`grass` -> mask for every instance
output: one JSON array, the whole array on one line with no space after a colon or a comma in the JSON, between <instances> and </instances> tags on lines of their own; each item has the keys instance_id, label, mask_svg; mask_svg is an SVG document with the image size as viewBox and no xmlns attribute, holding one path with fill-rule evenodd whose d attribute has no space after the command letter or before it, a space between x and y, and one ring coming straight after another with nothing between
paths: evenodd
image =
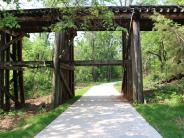
<instances>
[{"instance_id":1,"label":"grass","mask_svg":"<svg viewBox=\"0 0 184 138\"><path fill-rule=\"evenodd\" d=\"M183 98L184 92L184 79L178 81L176 81L169 84L158 85L158 83L154 89L150 91L145 93L145 98L147 102L147 104L141 105L135 105L136 110L157 130L164 138L184 138L184 96ZM147 84L146 89L146 90L149 88L153 89L153 84L150 88Z\"/></svg>"},{"instance_id":2,"label":"grass","mask_svg":"<svg viewBox=\"0 0 184 138\"><path fill-rule=\"evenodd\" d=\"M10 131L0 132L0 138L31 138L33 137L44 128L51 122L60 114L65 111L68 107L81 97L91 86L91 85L89 86L81 89L77 89L76 92L76 96L64 104L50 111L39 114L24 120L20 122L20 123L16 129Z\"/></svg>"},{"instance_id":3,"label":"grass","mask_svg":"<svg viewBox=\"0 0 184 138\"><path fill-rule=\"evenodd\" d=\"M160 133L164 138L184 138L184 87L184 79L181 80L177 81L176 81L170 84L159 85L157 84L154 88L152 83L147 81L147 83L143 85L146 86L145 89L145 97L147 104L135 104L134 106L139 113ZM120 93L121 87L121 83L117 83L116 82L115 87ZM148 90L150 91L146 92Z\"/></svg>"},{"instance_id":4,"label":"grass","mask_svg":"<svg viewBox=\"0 0 184 138\"><path fill-rule=\"evenodd\" d=\"M184 104L181 104L174 106L167 104L147 104L145 105L136 105L135 107L138 112L157 130L164 138L184 138Z\"/></svg>"}]
</instances>

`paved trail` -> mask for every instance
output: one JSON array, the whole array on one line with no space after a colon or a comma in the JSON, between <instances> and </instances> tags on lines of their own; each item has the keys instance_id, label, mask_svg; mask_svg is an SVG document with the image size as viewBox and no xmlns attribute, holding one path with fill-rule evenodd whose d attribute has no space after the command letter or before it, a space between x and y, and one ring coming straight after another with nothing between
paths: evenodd
<instances>
[{"instance_id":1,"label":"paved trail","mask_svg":"<svg viewBox=\"0 0 184 138\"><path fill-rule=\"evenodd\" d=\"M37 135L36 138L161 138L158 132L145 121L136 111L129 103L122 102L120 98L120 94L117 92L113 86L113 83L104 84L92 87L86 94L75 103L67 110L57 118L46 128Z\"/></svg>"}]
</instances>

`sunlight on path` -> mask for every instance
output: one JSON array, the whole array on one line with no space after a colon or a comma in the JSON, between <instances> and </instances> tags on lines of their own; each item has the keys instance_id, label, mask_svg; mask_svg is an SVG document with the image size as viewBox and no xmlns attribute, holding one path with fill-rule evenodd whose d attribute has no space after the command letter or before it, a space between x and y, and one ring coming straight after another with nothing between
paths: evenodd
<instances>
[{"instance_id":1,"label":"sunlight on path","mask_svg":"<svg viewBox=\"0 0 184 138\"><path fill-rule=\"evenodd\" d=\"M136 111L129 103L122 102L120 98L120 94L117 92L113 86L114 83L107 83L96 86L92 87L86 94L75 103L67 110L59 116L46 128L37 135L36 138L161 138L158 132L145 121Z\"/></svg>"}]
</instances>

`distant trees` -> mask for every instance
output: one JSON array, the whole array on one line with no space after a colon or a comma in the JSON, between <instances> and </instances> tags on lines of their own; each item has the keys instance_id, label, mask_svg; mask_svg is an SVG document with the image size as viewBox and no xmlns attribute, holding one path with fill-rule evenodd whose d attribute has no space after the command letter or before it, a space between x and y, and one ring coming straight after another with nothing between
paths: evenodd
<instances>
[{"instance_id":1,"label":"distant trees","mask_svg":"<svg viewBox=\"0 0 184 138\"><path fill-rule=\"evenodd\" d=\"M42 68L26 69L24 72L25 83L24 84L26 96L27 98L41 96L41 95L45 95L52 92L52 69L50 68L48 68L44 67L46 68ZM52 60L53 50L52 46L51 45L47 40L48 33L44 33L40 34L36 34L34 39L30 40L28 38L24 38L23 43L23 57L24 61L48 61Z\"/></svg>"},{"instance_id":2,"label":"distant trees","mask_svg":"<svg viewBox=\"0 0 184 138\"><path fill-rule=\"evenodd\" d=\"M75 44L75 59L78 60L102 60L106 61L116 59L121 59L121 32L85 32L85 34L83 38ZM117 69L116 67L108 66L104 67L90 67L86 70L87 67L80 68L80 67L76 69L76 77L77 81L83 80L88 81L92 80L95 81L116 79L121 77L121 72L122 72L121 68ZM85 77L88 76L87 78Z\"/></svg>"},{"instance_id":3,"label":"distant trees","mask_svg":"<svg viewBox=\"0 0 184 138\"><path fill-rule=\"evenodd\" d=\"M156 14L156 15L152 17L155 22L154 32L143 32L142 35L142 39L143 59L144 71L145 75L154 75L154 74L163 79L172 75L183 72L184 64L184 27L162 16L163 15Z\"/></svg>"}]
</instances>

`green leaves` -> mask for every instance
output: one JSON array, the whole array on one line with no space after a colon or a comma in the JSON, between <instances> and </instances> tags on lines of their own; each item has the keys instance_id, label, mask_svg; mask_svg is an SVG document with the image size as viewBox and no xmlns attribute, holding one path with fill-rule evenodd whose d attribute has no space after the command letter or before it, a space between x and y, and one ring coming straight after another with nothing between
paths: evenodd
<instances>
[{"instance_id":1,"label":"green leaves","mask_svg":"<svg viewBox=\"0 0 184 138\"><path fill-rule=\"evenodd\" d=\"M20 28L20 26L17 22L15 17L12 15L8 13L3 13L2 19L1 17L0 20L0 28Z\"/></svg>"}]
</instances>

